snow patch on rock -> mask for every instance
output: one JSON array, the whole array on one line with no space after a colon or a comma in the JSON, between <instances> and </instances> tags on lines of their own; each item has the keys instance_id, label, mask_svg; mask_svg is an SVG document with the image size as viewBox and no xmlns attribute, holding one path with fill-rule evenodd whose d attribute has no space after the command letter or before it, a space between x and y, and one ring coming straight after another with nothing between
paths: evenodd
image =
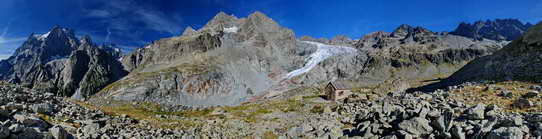
<instances>
[{"instance_id":1,"label":"snow patch on rock","mask_svg":"<svg viewBox=\"0 0 542 139\"><path fill-rule=\"evenodd\" d=\"M227 28L225 28L223 30L224 32L229 33L237 33L237 32L239 28L235 26Z\"/></svg>"},{"instance_id":2,"label":"snow patch on rock","mask_svg":"<svg viewBox=\"0 0 542 139\"><path fill-rule=\"evenodd\" d=\"M51 32L48 32L42 35L38 36L38 40L44 40L49 36Z\"/></svg>"}]
</instances>

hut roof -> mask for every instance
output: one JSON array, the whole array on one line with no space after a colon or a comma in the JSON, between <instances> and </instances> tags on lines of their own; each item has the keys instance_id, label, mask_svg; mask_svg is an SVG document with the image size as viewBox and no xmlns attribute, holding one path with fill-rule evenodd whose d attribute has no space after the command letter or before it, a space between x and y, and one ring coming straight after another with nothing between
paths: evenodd
<instances>
[{"instance_id":1,"label":"hut roof","mask_svg":"<svg viewBox=\"0 0 542 139\"><path fill-rule=\"evenodd\" d=\"M336 81L334 82L329 82L336 88L334 89L340 90L344 90L351 89L352 87L351 85L345 82L340 81Z\"/></svg>"}]
</instances>

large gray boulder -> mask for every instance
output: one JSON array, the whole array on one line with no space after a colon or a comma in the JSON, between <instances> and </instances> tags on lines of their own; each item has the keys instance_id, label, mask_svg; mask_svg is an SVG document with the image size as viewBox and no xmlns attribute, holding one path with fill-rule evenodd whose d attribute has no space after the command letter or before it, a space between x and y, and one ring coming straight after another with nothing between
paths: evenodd
<instances>
[{"instance_id":1,"label":"large gray boulder","mask_svg":"<svg viewBox=\"0 0 542 139\"><path fill-rule=\"evenodd\" d=\"M466 114L467 118L473 120L481 120L485 119L485 105L483 104L478 104L468 109L465 114Z\"/></svg>"},{"instance_id":2,"label":"large gray boulder","mask_svg":"<svg viewBox=\"0 0 542 139\"><path fill-rule=\"evenodd\" d=\"M70 135L63 127L59 126L55 126L51 128L50 127L49 131L54 138L57 139L67 139L71 136Z\"/></svg>"},{"instance_id":3,"label":"large gray boulder","mask_svg":"<svg viewBox=\"0 0 542 139\"><path fill-rule=\"evenodd\" d=\"M523 132L520 128L516 127L501 127L490 132L486 137L486 139L521 139L524 137L524 133Z\"/></svg>"},{"instance_id":4,"label":"large gray boulder","mask_svg":"<svg viewBox=\"0 0 542 139\"><path fill-rule=\"evenodd\" d=\"M30 106L30 109L36 113L49 114L53 112L53 108L51 104L43 103L39 104L34 104Z\"/></svg>"},{"instance_id":5,"label":"large gray boulder","mask_svg":"<svg viewBox=\"0 0 542 139\"><path fill-rule=\"evenodd\" d=\"M35 116L28 115L24 114L15 114L13 117L16 121L28 127L36 127L41 129L45 129L49 127L49 124L46 122Z\"/></svg>"},{"instance_id":6,"label":"large gray boulder","mask_svg":"<svg viewBox=\"0 0 542 139\"><path fill-rule=\"evenodd\" d=\"M416 136L421 136L430 134L433 130L433 128L429 125L429 121L428 120L424 118L417 117L409 120L406 120L400 123L399 126L400 129L408 132Z\"/></svg>"},{"instance_id":7,"label":"large gray boulder","mask_svg":"<svg viewBox=\"0 0 542 139\"><path fill-rule=\"evenodd\" d=\"M1 126L0 127L0 139L4 139L9 137L10 135L10 131L7 127Z\"/></svg>"}]
</instances>

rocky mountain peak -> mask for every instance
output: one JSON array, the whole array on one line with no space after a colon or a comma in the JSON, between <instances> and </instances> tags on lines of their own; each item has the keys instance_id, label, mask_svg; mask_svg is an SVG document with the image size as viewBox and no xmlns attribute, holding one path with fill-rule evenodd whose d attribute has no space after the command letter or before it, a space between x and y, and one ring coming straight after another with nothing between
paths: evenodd
<instances>
[{"instance_id":1,"label":"rocky mountain peak","mask_svg":"<svg viewBox=\"0 0 542 139\"><path fill-rule=\"evenodd\" d=\"M81 38L80 43L83 44L91 44L92 42L92 40L90 36L89 35L85 35Z\"/></svg>"},{"instance_id":2,"label":"rocky mountain peak","mask_svg":"<svg viewBox=\"0 0 542 139\"><path fill-rule=\"evenodd\" d=\"M263 13L259 11L257 11L253 13L248 16L249 21L250 19L255 20L275 22L272 19Z\"/></svg>"},{"instance_id":3,"label":"rocky mountain peak","mask_svg":"<svg viewBox=\"0 0 542 139\"><path fill-rule=\"evenodd\" d=\"M188 28L187 26L182 34L182 36L189 35L193 34L195 31L192 27L188 26Z\"/></svg>"},{"instance_id":4,"label":"rocky mountain peak","mask_svg":"<svg viewBox=\"0 0 542 139\"><path fill-rule=\"evenodd\" d=\"M251 14L250 14L246 20L245 26L246 25L255 26L266 29L269 29L273 27L279 27L278 23L276 22L272 19L266 15L258 11L255 12Z\"/></svg>"},{"instance_id":5,"label":"rocky mountain peak","mask_svg":"<svg viewBox=\"0 0 542 139\"><path fill-rule=\"evenodd\" d=\"M393 31L391 35L394 37L400 38L404 38L405 37L411 32L413 32L414 28L412 26L405 24L403 24L401 25Z\"/></svg>"},{"instance_id":6,"label":"rocky mountain peak","mask_svg":"<svg viewBox=\"0 0 542 139\"><path fill-rule=\"evenodd\" d=\"M464 22L459 24L458 26L451 34L463 36L475 39L477 40L486 39L501 41L509 41L514 40L518 38L533 25L529 23L523 23L516 19L497 19L495 20L477 21L472 24L466 23Z\"/></svg>"},{"instance_id":7,"label":"rocky mountain peak","mask_svg":"<svg viewBox=\"0 0 542 139\"><path fill-rule=\"evenodd\" d=\"M332 44L338 44L342 45L351 44L353 43L353 40L349 37L345 35L338 35L334 37L330 40L331 41L328 43Z\"/></svg>"},{"instance_id":8,"label":"rocky mountain peak","mask_svg":"<svg viewBox=\"0 0 542 139\"><path fill-rule=\"evenodd\" d=\"M51 31L46 34L43 35L45 35L44 37L52 39L65 39L63 38L73 39L75 38L75 34L74 33L71 29L65 28L63 28L59 26L55 26Z\"/></svg>"},{"instance_id":9,"label":"rocky mountain peak","mask_svg":"<svg viewBox=\"0 0 542 139\"><path fill-rule=\"evenodd\" d=\"M421 42L434 41L434 36L437 35L433 32L425 28L421 27L413 27L409 25L404 24L402 25L401 25L397 28L391 33L391 37L401 39L402 42L405 43L414 41L417 42Z\"/></svg>"},{"instance_id":10,"label":"rocky mountain peak","mask_svg":"<svg viewBox=\"0 0 542 139\"><path fill-rule=\"evenodd\" d=\"M431 35L435 34L431 31L425 28L421 27L413 27L409 25L405 24L402 24L404 25L401 25L392 32L391 35L393 37L400 38L404 38L413 36L426 35Z\"/></svg>"},{"instance_id":11,"label":"rocky mountain peak","mask_svg":"<svg viewBox=\"0 0 542 139\"><path fill-rule=\"evenodd\" d=\"M42 35L32 35L22 46L17 49L13 56L6 60L0 62L0 80L4 80L16 83L28 84L30 87L42 89L56 92L64 96L71 96L76 93L83 98L91 95L106 85L126 75L122 70L122 65L117 60L118 51L112 51L98 47L93 43L91 38L87 35L80 39L76 38L73 31L69 29L56 26L50 31Z\"/></svg>"},{"instance_id":12,"label":"rocky mountain peak","mask_svg":"<svg viewBox=\"0 0 542 139\"><path fill-rule=\"evenodd\" d=\"M227 15L227 14L223 12L220 12L212 18L202 29L205 30L212 30L217 31L227 27L231 27L237 24L239 19L236 17L232 15Z\"/></svg>"}]
</instances>

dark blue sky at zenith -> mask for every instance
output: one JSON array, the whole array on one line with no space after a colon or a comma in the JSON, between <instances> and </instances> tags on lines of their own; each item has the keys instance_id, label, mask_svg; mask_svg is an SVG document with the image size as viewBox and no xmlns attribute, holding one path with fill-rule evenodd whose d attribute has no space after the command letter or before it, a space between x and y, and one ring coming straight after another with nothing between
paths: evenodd
<instances>
[{"instance_id":1,"label":"dark blue sky at zenith","mask_svg":"<svg viewBox=\"0 0 542 139\"><path fill-rule=\"evenodd\" d=\"M53 26L57 25L74 29L79 36L89 34L97 44L106 41L115 43L128 50L142 46L157 39L180 35L187 26L191 26L196 29L200 28L209 20L220 11L240 17L244 17L255 11L263 12L283 26L293 29L297 36L308 35L318 38L323 37L329 38L341 34L357 39L365 34L376 31L391 31L401 24L409 24L415 26L422 26L434 31L451 31L461 22L472 22L479 20L502 18L515 18L525 22L538 23L542 18L542 0L536 0L340 0L336 1L326 0L0 0L0 59L10 55L32 32L39 33L44 33L50 30Z\"/></svg>"}]
</instances>

